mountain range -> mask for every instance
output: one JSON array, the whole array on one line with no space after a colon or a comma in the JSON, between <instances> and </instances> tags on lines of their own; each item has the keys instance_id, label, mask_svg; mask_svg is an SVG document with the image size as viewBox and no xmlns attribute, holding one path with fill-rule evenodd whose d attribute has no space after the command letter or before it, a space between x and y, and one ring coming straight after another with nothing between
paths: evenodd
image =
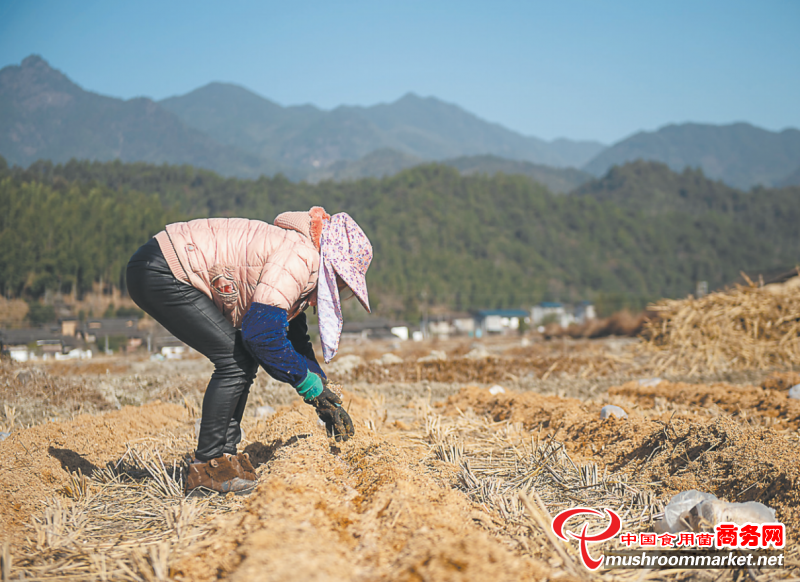
<instances>
[{"instance_id":1,"label":"mountain range","mask_svg":"<svg viewBox=\"0 0 800 582\"><path fill-rule=\"evenodd\" d=\"M546 141L521 135L494 123L487 122L453 104L446 103L433 97L422 97L409 93L392 103L367 107L341 106L327 112L310 105L283 107L236 85L212 83L184 95L163 100L158 103L175 114L189 126L199 129L221 143L241 148L250 153L278 161L292 167L325 167L339 160L357 160L379 149L391 149L426 160L439 160L456 157L485 154L555 166L579 166L587 162L605 147L600 143L565 140Z\"/></svg>"},{"instance_id":2,"label":"mountain range","mask_svg":"<svg viewBox=\"0 0 800 582\"><path fill-rule=\"evenodd\" d=\"M224 173L246 175L270 174L280 170L279 165L221 144L200 131L189 127L173 114L149 99L138 98L125 101L85 91L60 72L51 68L42 58L32 56L25 59L19 67L11 66L0 69L0 153L11 163L26 165L40 159L62 162L73 158L84 159L182 163L217 169Z\"/></svg>"},{"instance_id":3,"label":"mountain range","mask_svg":"<svg viewBox=\"0 0 800 582\"><path fill-rule=\"evenodd\" d=\"M597 176L603 175L613 166L640 159L659 161L679 172L688 167L699 167L710 178L724 181L731 186L747 189L755 185L774 186L800 184L800 131L796 129L787 129L780 132L773 132L744 123L717 126L691 123L676 125L668 125L654 132L640 132L615 144L597 155L583 169Z\"/></svg>"},{"instance_id":4,"label":"mountain range","mask_svg":"<svg viewBox=\"0 0 800 582\"><path fill-rule=\"evenodd\" d=\"M561 168L489 155L479 155L440 160L441 164L455 168L463 175L472 175L479 174L492 175L500 173L525 176L547 187L551 192L562 194L570 192L593 178L591 174L572 167ZM393 175L405 169L430 162L418 157L388 149L383 149L371 153L358 160L352 161L338 161L325 168L311 172L305 179L311 183L318 183L324 180L340 181L345 180L355 180L367 177L378 178Z\"/></svg>"},{"instance_id":5,"label":"mountain range","mask_svg":"<svg viewBox=\"0 0 800 582\"><path fill-rule=\"evenodd\" d=\"M696 124L669 125L653 132L640 132L609 147L597 142L561 139L548 141L526 136L480 118L454 104L409 93L394 102L367 107L341 106L329 111L311 105L283 106L233 84L212 83L188 93L159 101L143 98L124 100L88 92L36 55L0 70L0 152L10 163L24 166L43 158L59 163L72 159L143 161L153 163L188 164L239 177L282 174L293 180L343 180L390 175L412 166L437 161L467 173L523 174L557 192L568 192L616 165L639 159L661 161L676 171L698 166L708 176L739 188L800 184L800 131L795 129L773 132L742 123L723 126Z\"/></svg>"}]
</instances>

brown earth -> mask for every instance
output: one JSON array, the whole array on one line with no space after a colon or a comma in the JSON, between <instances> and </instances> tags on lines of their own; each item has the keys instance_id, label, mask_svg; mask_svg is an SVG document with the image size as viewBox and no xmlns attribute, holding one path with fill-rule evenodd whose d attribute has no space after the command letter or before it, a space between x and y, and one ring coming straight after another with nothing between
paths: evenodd
<instances>
[{"instance_id":1,"label":"brown earth","mask_svg":"<svg viewBox=\"0 0 800 582\"><path fill-rule=\"evenodd\" d=\"M776 408L765 406L743 415L711 414L706 411L696 414L689 410L652 412L645 417L633 411L627 419L599 419L599 406L577 400L529 393L491 395L488 390L472 387L450 397L441 409L451 415L470 409L495 421L521 422L525 428L542 435L556 435L571 452L615 471L622 471L652 484L655 492L667 499L678 492L690 489L708 491L729 501L758 501L776 509L778 516L792 529L800 529L800 446L794 433L751 425L741 420L763 414L769 418L795 410L795 403ZM756 399L752 394L765 391L760 388L741 388L730 386L676 385L663 382L656 387L640 387L635 382L609 391L610 395L622 393L641 408L654 405L654 393L672 394L676 400L688 399L692 393L698 394L696 407L708 406L703 395L735 394L728 400L734 407L738 397ZM771 390L773 398L786 397ZM790 422L783 422L775 426L786 427Z\"/></svg>"},{"instance_id":2,"label":"brown earth","mask_svg":"<svg viewBox=\"0 0 800 582\"><path fill-rule=\"evenodd\" d=\"M187 424L186 409L174 404L153 403L140 407L126 407L120 410L98 415L81 415L70 421L48 423L13 432L11 436L0 443L0 489L4 494L4 502L0 504L0 539L11 539L19 534L32 515L40 509L43 501L57 493L67 482L71 472L80 470L84 475L91 475L93 470L119 458L126 450L125 445L143 437L156 436L168 430L183 427Z\"/></svg>"},{"instance_id":3,"label":"brown earth","mask_svg":"<svg viewBox=\"0 0 800 582\"><path fill-rule=\"evenodd\" d=\"M113 409L109 403L93 384L78 378L53 377L40 367L26 366L0 359L0 404L12 406L16 409L15 420L18 427L45 421L51 418L65 414L71 415L86 412L94 412Z\"/></svg>"},{"instance_id":4,"label":"brown earth","mask_svg":"<svg viewBox=\"0 0 800 582\"><path fill-rule=\"evenodd\" d=\"M258 378L247 413L268 402L279 410L264 421L245 416L246 448L257 467L259 487L249 498L219 501L205 512L202 535L190 544L165 546L170 580L475 580L570 579L574 549L567 545L567 564L520 506L486 506L474 493L483 486L486 500L494 496L490 479L468 491L457 453L473 446L471 459L482 446L503 441L512 472L519 451L548 439L562 444L578 466L595 463L602 472L622 476L661 506L675 493L695 487L730 501L758 500L775 509L791 534L800 527L800 411L784 392L800 378L794 371L771 375L758 386L664 382L652 387L629 382L579 398L511 391L493 396L485 387L416 382L417 370L452 379L531 371L540 378L564 368L559 386L586 371L624 364L623 357L589 346L586 350L558 355L555 349L534 358L529 347L508 349L520 353L481 359L361 367L361 372L380 374L385 383L356 384L344 399L356 423L357 435L346 444L328 441L309 407ZM0 537L18 544L24 525L50 507L52 497L63 499L70 472L79 469L86 475L123 455L127 443L144 440L177 458L179 446L190 440L195 410L191 398L184 405L156 403L20 429L18 423L7 440L0 443L0 490L8 493L0 504ZM67 364L37 372L36 367L2 364L0 382L2 402L25 410L26 391L39 399L60 398L72 409L118 376L118 386L136 386L150 381L130 364L93 362L80 370ZM187 376L168 366L157 368L168 381L153 387L152 395L165 390L180 403L186 388L207 380L207 367ZM155 580L154 538L144 543L137 565L129 564L141 579ZM23 553L30 564L71 563L68 551L30 556L40 550L28 545ZM629 411L628 419L599 420L600 406L615 403ZM444 443L454 446L450 460L436 447ZM675 579L675 574L659 573L658 579ZM184 508L183 499L168 500ZM480 474L491 474L492 464Z\"/></svg>"},{"instance_id":5,"label":"brown earth","mask_svg":"<svg viewBox=\"0 0 800 582\"><path fill-rule=\"evenodd\" d=\"M724 383L703 385L662 381L657 386L641 386L636 382L630 382L618 387L611 387L608 392L609 396L623 397L632 402L637 409L648 409L656 407L657 403L671 403L670 409L716 411L724 411L745 421L751 420L774 425L778 428L797 430L800 426L800 400L790 399L785 392L753 386L736 386ZM779 383L781 379L773 377L764 383L772 386Z\"/></svg>"},{"instance_id":6,"label":"brown earth","mask_svg":"<svg viewBox=\"0 0 800 582\"><path fill-rule=\"evenodd\" d=\"M515 580L552 577L550 566L513 553L478 527L470 516L475 509L463 494L441 484L426 462L427 449L396 435L380 435L368 429L359 429L354 439L334 446L327 440L308 409L299 405L277 413L258 440L267 443L269 462L259 469L260 484L242 513L225 521L173 569L177 580L210 580L222 577L234 580L486 580Z\"/></svg>"},{"instance_id":7,"label":"brown earth","mask_svg":"<svg viewBox=\"0 0 800 582\"><path fill-rule=\"evenodd\" d=\"M366 363L355 368L345 379L374 383L385 382L390 379L401 382L420 382L424 381L450 383L480 383L489 384L497 382L516 381L525 376L545 379L555 372L595 377L608 375L624 368L633 362L617 357L598 357L592 354L564 354L557 352L551 354L529 357L531 349L519 349L509 356L490 356L477 359L454 359L442 361L423 362L409 361L388 366L374 363ZM528 353L528 357L519 357L522 350Z\"/></svg>"},{"instance_id":8,"label":"brown earth","mask_svg":"<svg viewBox=\"0 0 800 582\"><path fill-rule=\"evenodd\" d=\"M761 383L761 385L764 389L782 391L788 390L795 385L800 384L800 373L794 372L786 372L782 373L778 372L772 374Z\"/></svg>"}]
</instances>

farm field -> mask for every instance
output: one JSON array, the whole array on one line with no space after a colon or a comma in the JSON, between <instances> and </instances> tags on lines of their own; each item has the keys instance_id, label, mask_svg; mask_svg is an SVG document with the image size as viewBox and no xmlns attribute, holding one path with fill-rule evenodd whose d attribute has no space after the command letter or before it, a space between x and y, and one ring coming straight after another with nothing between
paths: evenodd
<instances>
[{"instance_id":1,"label":"farm field","mask_svg":"<svg viewBox=\"0 0 800 582\"><path fill-rule=\"evenodd\" d=\"M681 579L685 578L778 580L797 578L800 558L795 539L800 526L800 401L788 398L788 388L800 382L800 375L788 369L732 369L684 378L670 369L656 377L660 360L643 355L640 339L540 340L515 336L488 340L347 343L327 370L331 379L344 387L345 402L357 426L356 436L345 444L327 440L312 411L290 389L259 373L249 399L242 444L257 468L259 487L251 496L184 499L180 486L184 456L193 450L195 424L211 367L202 357L160 362L137 356L35 364L0 363L0 395L8 437L0 443L0 526L8 580L366 580ZM561 510L576 506L611 507L623 517L625 531L650 531L672 494L691 489L710 492L727 501L758 501L774 509L787 528L786 570L617 570L590 572L579 562L577 545L557 541L544 526ZM608 403L623 407L629 418L600 419L600 409Z\"/></svg>"}]
</instances>

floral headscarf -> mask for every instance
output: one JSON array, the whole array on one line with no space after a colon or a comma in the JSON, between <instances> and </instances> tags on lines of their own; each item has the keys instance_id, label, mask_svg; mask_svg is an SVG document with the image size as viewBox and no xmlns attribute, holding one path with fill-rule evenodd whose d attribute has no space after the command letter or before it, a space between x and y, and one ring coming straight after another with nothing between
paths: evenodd
<instances>
[{"instance_id":1,"label":"floral headscarf","mask_svg":"<svg viewBox=\"0 0 800 582\"><path fill-rule=\"evenodd\" d=\"M337 354L343 321L341 310L341 302L336 278L337 274L348 286L366 310L371 313L365 276L373 255L372 246L364 232L347 213L339 213L324 221L320 241L320 272L317 295L320 334L324 359L327 364Z\"/></svg>"}]
</instances>

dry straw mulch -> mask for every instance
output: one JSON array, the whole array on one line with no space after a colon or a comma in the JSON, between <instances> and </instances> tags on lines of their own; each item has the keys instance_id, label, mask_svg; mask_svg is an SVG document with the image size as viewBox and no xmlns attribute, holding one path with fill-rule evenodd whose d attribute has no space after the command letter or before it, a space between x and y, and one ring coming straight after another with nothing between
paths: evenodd
<instances>
[{"instance_id":1,"label":"dry straw mulch","mask_svg":"<svg viewBox=\"0 0 800 582\"><path fill-rule=\"evenodd\" d=\"M210 523L216 516L240 509L243 502L237 498L217 496L187 500L183 493L183 463L163 461L165 456L174 458L191 443L187 434L180 438L169 435L136 446L129 446L122 458L94 472L90 478L78 472L72 473L67 484L54 496L44 501L42 511L35 516L29 528L26 543L17 546L4 562L15 574L24 575L26 580L116 580L138 582L154 582L170 579L170 564L185 554L210 528Z\"/></svg>"},{"instance_id":2,"label":"dry straw mulch","mask_svg":"<svg viewBox=\"0 0 800 582\"><path fill-rule=\"evenodd\" d=\"M705 373L736 369L768 369L776 366L785 367L800 364L800 288L795 284L760 286L752 284L748 286L740 285L696 299L691 297L681 300L662 300L647 308L660 316L647 323L644 331L645 349L653 353L651 364L656 373L675 371L687 371L690 376L701 370Z\"/></svg>"}]
</instances>

